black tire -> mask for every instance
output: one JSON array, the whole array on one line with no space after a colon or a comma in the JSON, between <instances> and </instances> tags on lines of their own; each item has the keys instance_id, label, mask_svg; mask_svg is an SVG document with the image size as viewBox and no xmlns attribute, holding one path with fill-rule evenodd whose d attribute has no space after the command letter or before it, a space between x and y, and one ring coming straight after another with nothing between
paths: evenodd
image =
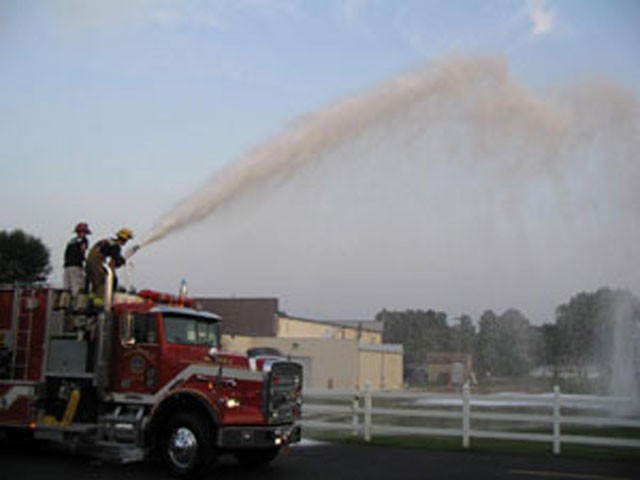
<instances>
[{"instance_id":1,"label":"black tire","mask_svg":"<svg viewBox=\"0 0 640 480\"><path fill-rule=\"evenodd\" d=\"M23 447L30 447L34 445L36 441L34 438L33 430L26 428L18 427L12 428L10 427L5 430L7 439L9 443L20 448Z\"/></svg>"},{"instance_id":2,"label":"black tire","mask_svg":"<svg viewBox=\"0 0 640 480\"><path fill-rule=\"evenodd\" d=\"M215 464L216 454L214 447L214 427L211 421L193 412L182 412L176 414L169 419L163 432L160 445L162 458L170 473L177 477L198 477L207 471Z\"/></svg>"},{"instance_id":3,"label":"black tire","mask_svg":"<svg viewBox=\"0 0 640 480\"><path fill-rule=\"evenodd\" d=\"M272 461L276 458L280 451L280 447L274 447L276 448L259 449L239 450L233 454L242 466L253 468L269 464Z\"/></svg>"}]
</instances>

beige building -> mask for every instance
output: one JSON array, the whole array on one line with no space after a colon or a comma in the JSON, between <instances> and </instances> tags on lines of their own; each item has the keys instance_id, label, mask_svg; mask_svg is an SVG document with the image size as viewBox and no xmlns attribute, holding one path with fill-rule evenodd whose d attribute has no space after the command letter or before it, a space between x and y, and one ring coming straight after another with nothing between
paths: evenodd
<instances>
[{"instance_id":1,"label":"beige building","mask_svg":"<svg viewBox=\"0 0 640 480\"><path fill-rule=\"evenodd\" d=\"M367 384L374 390L393 390L403 388L403 345L382 343L382 325L372 321L355 321L335 322L297 318L278 312L276 299L202 299L197 299L202 308L222 316L222 346L224 350L244 353L251 348L262 347L274 348L303 365L305 387L319 389L364 389Z\"/></svg>"},{"instance_id":2,"label":"beige building","mask_svg":"<svg viewBox=\"0 0 640 480\"><path fill-rule=\"evenodd\" d=\"M288 357L301 363L304 369L304 384L306 388L327 389L364 389L367 384L374 390L390 390L401 389L403 385L403 352L402 345L362 344L353 339L334 339L307 337L280 338L276 337L251 337L235 335L224 335L222 341L224 350L244 352L251 348L262 347L275 348Z\"/></svg>"},{"instance_id":3,"label":"beige building","mask_svg":"<svg viewBox=\"0 0 640 480\"><path fill-rule=\"evenodd\" d=\"M367 344L382 344L382 333L381 326L370 321L334 322L304 319L280 315L278 319L277 337L289 338L293 337L300 338L324 338L338 340L356 340L360 343Z\"/></svg>"}]
</instances>

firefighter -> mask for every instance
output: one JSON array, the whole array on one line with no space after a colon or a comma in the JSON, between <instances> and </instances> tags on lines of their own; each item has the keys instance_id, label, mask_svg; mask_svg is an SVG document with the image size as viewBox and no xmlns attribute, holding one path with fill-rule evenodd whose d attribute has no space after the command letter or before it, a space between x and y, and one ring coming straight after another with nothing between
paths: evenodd
<instances>
[{"instance_id":1,"label":"firefighter","mask_svg":"<svg viewBox=\"0 0 640 480\"><path fill-rule=\"evenodd\" d=\"M109 266L114 272L113 283L113 289L117 289L117 278L114 271L125 264L126 260L122 253L122 248L129 240L133 238L133 232L127 228L122 228L116 234L114 238L109 238L101 240L92 247L87 258L86 265L86 272L88 292L94 295L94 301L100 302L104 296L105 290L105 282L107 273L104 266L105 262L108 258Z\"/></svg>"},{"instance_id":2,"label":"firefighter","mask_svg":"<svg viewBox=\"0 0 640 480\"><path fill-rule=\"evenodd\" d=\"M67 243L64 254L64 288L70 291L72 296L77 296L85 287L85 258L89 243L87 236L91 234L91 230L86 222L81 222L76 225L74 230L76 235Z\"/></svg>"}]
</instances>

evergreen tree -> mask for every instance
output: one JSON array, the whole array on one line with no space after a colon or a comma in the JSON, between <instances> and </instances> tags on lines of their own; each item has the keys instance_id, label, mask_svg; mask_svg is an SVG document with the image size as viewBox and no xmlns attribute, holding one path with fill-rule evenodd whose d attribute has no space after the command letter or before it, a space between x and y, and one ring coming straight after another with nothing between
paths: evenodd
<instances>
[{"instance_id":1,"label":"evergreen tree","mask_svg":"<svg viewBox=\"0 0 640 480\"><path fill-rule=\"evenodd\" d=\"M50 254L48 249L41 240L20 230L16 229L12 231L0 231L0 283L30 282L46 280L47 275L51 272L50 259Z\"/></svg>"}]
</instances>

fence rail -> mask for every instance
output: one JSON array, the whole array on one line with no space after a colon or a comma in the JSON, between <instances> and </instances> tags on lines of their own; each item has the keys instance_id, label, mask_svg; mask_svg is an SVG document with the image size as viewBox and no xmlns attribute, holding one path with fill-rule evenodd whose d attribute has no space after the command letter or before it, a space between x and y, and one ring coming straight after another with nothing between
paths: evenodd
<instances>
[{"instance_id":1,"label":"fence rail","mask_svg":"<svg viewBox=\"0 0 640 480\"><path fill-rule=\"evenodd\" d=\"M305 390L302 425L306 430L339 431L362 437L368 442L373 436L384 435L448 436L461 438L462 447L469 448L472 438L527 441L550 443L554 454L560 454L562 444L575 444L617 447L640 448L640 417L637 404L630 398L562 394L557 386L553 392L541 395L519 394L473 394L466 384L460 394L433 394L421 392L375 392L366 388L362 391L350 390ZM591 430L586 434L579 434L581 429Z\"/></svg>"}]
</instances>

